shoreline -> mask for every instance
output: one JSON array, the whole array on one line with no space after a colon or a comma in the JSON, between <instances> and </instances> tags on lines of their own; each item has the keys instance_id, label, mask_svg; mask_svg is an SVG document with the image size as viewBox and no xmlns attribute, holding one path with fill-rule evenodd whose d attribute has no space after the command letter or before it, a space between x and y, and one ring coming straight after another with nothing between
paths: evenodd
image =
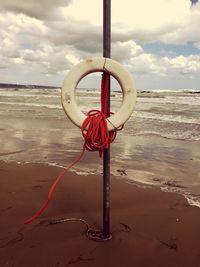
<instances>
[{"instance_id":1,"label":"shoreline","mask_svg":"<svg viewBox=\"0 0 200 267\"><path fill-rule=\"evenodd\" d=\"M177 185L175 181L167 181L163 183L165 184L159 183L162 179L155 180L153 184L153 182L144 181L140 181L139 179L130 178L127 174L125 169L117 169L116 173L111 172L111 176L115 177L115 179L120 180L128 184L136 186L140 188L151 188L149 189L159 188L162 192L175 193L180 195L184 197L189 205L195 207L200 208L200 201L198 197L196 197L196 195L191 193L187 188L178 184ZM12 164L25 165L25 164L42 165L48 167L55 167L61 169L65 169L67 166L56 164L58 163L40 162L19 161L13 160L4 160L0 159L0 163ZM73 173L76 175L85 177L89 175L89 176L92 175L97 177L102 175L102 173L93 170L89 171L90 170L82 169L81 167L77 169L76 164L73 168L68 171L68 172ZM144 171L143 171L144 175L148 172Z\"/></svg>"},{"instance_id":2,"label":"shoreline","mask_svg":"<svg viewBox=\"0 0 200 267\"><path fill-rule=\"evenodd\" d=\"M158 188L142 188L111 176L111 231L114 237L108 242L95 242L87 239L84 233L85 227L79 223L65 223L51 226L39 223L49 218L72 217L84 218L92 227L101 228L102 206L102 177L94 175L84 176L69 172L62 178L57 187L52 200L44 214L31 225L22 225L23 220L32 215L38 210L46 199L49 188L60 171L58 167L41 164L25 163L27 164L7 163L0 161L0 192L2 199L0 206L1 219L0 224L0 266L16 267L35 266L53 267L80 266L134 266L181 266L188 266L195 267L199 265L200 261L198 230L200 222L200 209L189 205L184 197L176 193L163 192Z\"/></svg>"},{"instance_id":3,"label":"shoreline","mask_svg":"<svg viewBox=\"0 0 200 267\"><path fill-rule=\"evenodd\" d=\"M169 139L156 135L132 135L132 122L127 122L125 130L119 134L111 148L112 152L112 165L111 172L114 176L118 174L118 169L125 169L128 177L145 184L153 184L161 186L174 180L175 184L184 188L193 195L199 195L200 163L200 153L198 147L199 141ZM46 118L40 117L35 118L33 110L24 114L20 117L10 116L5 115L2 119L2 123L0 131L1 139L3 144L0 155L0 159L5 160L12 160L22 162L26 161L47 163L65 166L74 160L80 152L83 142L79 129L75 127L69 120L65 118L65 114L61 114L61 110L59 110L59 116L54 113L48 115ZM97 154L96 155L87 153L86 157L75 168L77 172L94 173L101 173L102 165ZM24 115L28 116L25 119ZM38 136L38 129L40 133Z\"/></svg>"}]
</instances>

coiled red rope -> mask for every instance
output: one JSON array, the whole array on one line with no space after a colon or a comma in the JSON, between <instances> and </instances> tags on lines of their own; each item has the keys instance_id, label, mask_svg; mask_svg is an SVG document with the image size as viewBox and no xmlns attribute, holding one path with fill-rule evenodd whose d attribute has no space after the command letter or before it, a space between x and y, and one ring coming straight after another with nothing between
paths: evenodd
<instances>
[{"instance_id":1,"label":"coiled red rope","mask_svg":"<svg viewBox=\"0 0 200 267\"><path fill-rule=\"evenodd\" d=\"M90 151L99 151L100 158L104 150L108 149L109 145L113 142L116 136L116 131L122 129L122 127L109 132L107 127L107 123L106 118L114 113L108 111L108 94L109 78L109 74L104 72L102 76L101 89L101 111L95 110L90 110L87 117L83 123L81 130L84 140L84 144L81 153L76 160L67 167L58 175L50 189L48 195L46 202L43 205L32 217L24 221L25 224L29 224L33 222L37 218L41 215L41 214L47 207L52 199L53 193L61 177L63 177L65 173L81 160L85 152L85 150Z\"/></svg>"}]
</instances>

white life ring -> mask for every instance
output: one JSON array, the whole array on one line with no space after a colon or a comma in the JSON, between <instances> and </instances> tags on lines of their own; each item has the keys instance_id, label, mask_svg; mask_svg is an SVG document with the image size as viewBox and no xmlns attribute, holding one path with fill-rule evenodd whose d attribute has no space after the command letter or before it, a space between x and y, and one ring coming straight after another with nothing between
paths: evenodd
<instances>
[{"instance_id":1,"label":"white life ring","mask_svg":"<svg viewBox=\"0 0 200 267\"><path fill-rule=\"evenodd\" d=\"M132 113L134 109L136 101L136 90L134 86L133 80L131 76L127 70L120 64L112 59L101 57L96 57L94 58L90 58L83 61L76 65L67 75L64 80L62 88L61 97L63 108L65 112L71 121L76 125L81 128L83 122L86 118L85 114L83 114L77 105L75 99L75 90L79 82L82 78L88 74L95 72L101 72L106 71L116 79L119 83L121 87L123 95L123 100L121 105L118 111L107 119L108 130L111 131L121 126L128 120Z\"/></svg>"}]
</instances>

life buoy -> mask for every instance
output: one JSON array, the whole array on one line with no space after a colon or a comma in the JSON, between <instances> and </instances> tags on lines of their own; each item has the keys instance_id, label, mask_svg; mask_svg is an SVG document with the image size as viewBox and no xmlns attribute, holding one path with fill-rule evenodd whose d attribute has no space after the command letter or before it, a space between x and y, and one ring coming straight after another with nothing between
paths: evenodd
<instances>
[{"instance_id":1,"label":"life buoy","mask_svg":"<svg viewBox=\"0 0 200 267\"><path fill-rule=\"evenodd\" d=\"M83 122L86 118L85 114L80 110L76 103L75 98L75 90L78 84L82 78L91 73L96 72L101 72L106 71L116 79L119 83L121 87L123 95L123 100L121 105L119 109L115 114L110 116L107 121L108 130L111 131L121 126L128 120L132 113L134 109L136 101L136 89L135 89L132 77L126 69L122 65L115 61L111 59L102 57L97 57L93 58L90 58L83 61L76 65L67 75L64 80L62 88L61 97L63 108L69 119L76 125L81 128Z\"/></svg>"}]
</instances>

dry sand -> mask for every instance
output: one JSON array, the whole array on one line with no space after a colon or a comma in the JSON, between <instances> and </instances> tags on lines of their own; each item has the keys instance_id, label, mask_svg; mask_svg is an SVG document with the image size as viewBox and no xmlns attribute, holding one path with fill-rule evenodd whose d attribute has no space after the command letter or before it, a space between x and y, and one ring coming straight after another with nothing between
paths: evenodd
<instances>
[{"instance_id":1,"label":"dry sand","mask_svg":"<svg viewBox=\"0 0 200 267\"><path fill-rule=\"evenodd\" d=\"M31 225L24 225L23 221L39 209L46 199L49 188L61 169L56 167L39 164L27 164L7 163L0 161L0 256L0 267L33 267L102 266L127 266L141 267L145 266L200 267L200 239L199 235L200 217L200 208L189 206L184 197L175 193L166 193L157 188L142 188L115 177L111 178L111 230L113 237L110 241L102 242L90 241L85 234L86 226L79 222L71 222L54 225L45 224L45 219L62 217L73 218L84 218L92 227L100 229L102 224L102 176L81 176L71 172L64 177L57 187L52 201L44 214Z\"/></svg>"}]
</instances>

